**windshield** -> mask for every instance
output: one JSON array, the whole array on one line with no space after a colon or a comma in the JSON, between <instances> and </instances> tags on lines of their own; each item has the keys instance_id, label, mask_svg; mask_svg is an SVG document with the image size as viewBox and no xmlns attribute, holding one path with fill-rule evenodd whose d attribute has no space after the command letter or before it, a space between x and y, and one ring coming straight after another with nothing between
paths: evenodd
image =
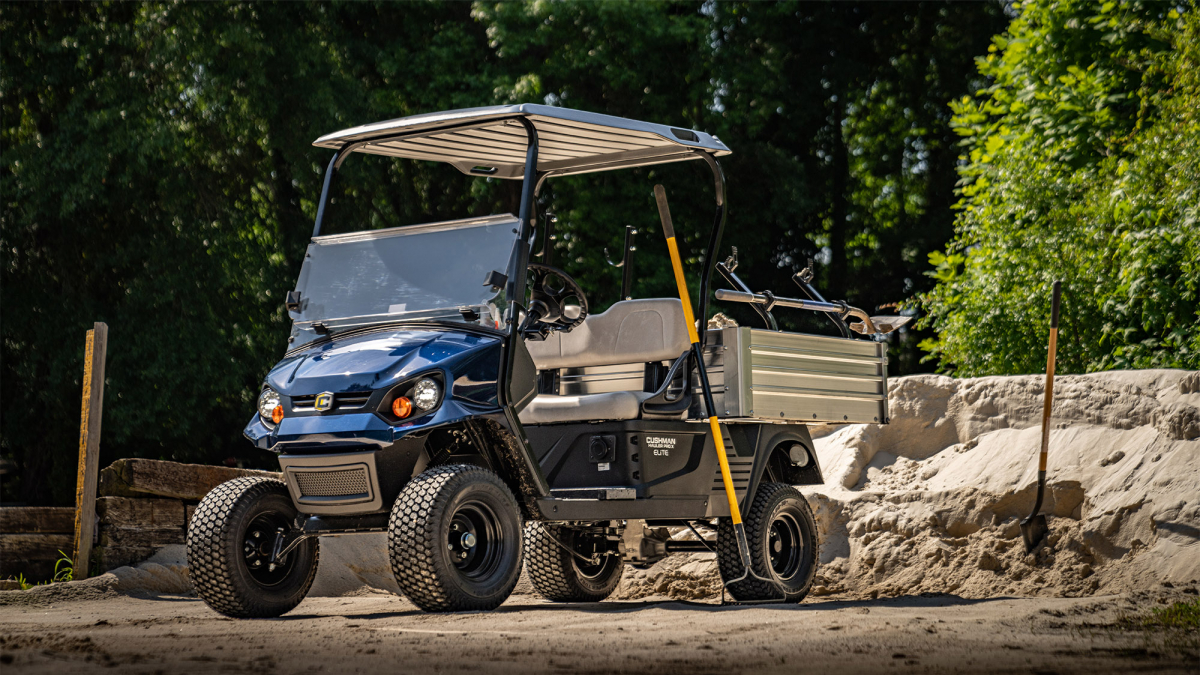
<instances>
[{"instance_id":1,"label":"windshield","mask_svg":"<svg viewBox=\"0 0 1200 675\"><path fill-rule=\"evenodd\" d=\"M490 272L506 273L519 221L511 214L425 225L418 225L314 238L308 248L296 288L300 295L299 311L290 311L298 332L310 333L313 322L320 322L331 328L405 319L442 319L465 320L461 309L473 310L478 319L467 313L466 320L494 327L499 317L495 301L501 292L483 284Z\"/></svg>"}]
</instances>

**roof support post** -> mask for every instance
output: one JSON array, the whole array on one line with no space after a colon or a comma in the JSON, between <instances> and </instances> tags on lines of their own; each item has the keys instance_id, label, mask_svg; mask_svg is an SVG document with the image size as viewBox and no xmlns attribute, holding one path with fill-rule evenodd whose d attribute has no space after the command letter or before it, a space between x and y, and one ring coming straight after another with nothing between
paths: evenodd
<instances>
[{"instance_id":1,"label":"roof support post","mask_svg":"<svg viewBox=\"0 0 1200 675\"><path fill-rule=\"evenodd\" d=\"M518 234L509 263L509 275L505 290L508 303L507 317L509 337L503 353L501 380L498 389L499 400L511 431L519 447L520 464L517 470L523 474L526 482L535 492L534 499L549 496L549 485L532 451L514 406L512 387L516 369L515 365L516 353L524 338L519 332L520 322L519 312L524 300L526 276L531 246L535 193L539 183L537 171L538 141L536 128L527 118L519 118L527 134L528 141L518 218ZM533 517L539 517L537 501L528 498L523 500Z\"/></svg>"},{"instance_id":2,"label":"roof support post","mask_svg":"<svg viewBox=\"0 0 1200 675\"><path fill-rule=\"evenodd\" d=\"M331 180L347 150L348 149L344 148L335 153L328 165L324 176L322 189L318 204L318 208L315 220L312 236L314 238L320 235L325 210L329 197L329 191Z\"/></svg>"},{"instance_id":3,"label":"roof support post","mask_svg":"<svg viewBox=\"0 0 1200 675\"><path fill-rule=\"evenodd\" d=\"M718 161L709 152L697 151L708 164L712 172L715 184L715 192L716 210L714 220L704 261L698 300L699 310L697 317L700 323L699 330L699 344L703 348L706 338L707 309L709 302L709 288L726 220L726 186L723 171Z\"/></svg>"},{"instance_id":4,"label":"roof support post","mask_svg":"<svg viewBox=\"0 0 1200 675\"><path fill-rule=\"evenodd\" d=\"M520 229L510 265L512 269L506 289L506 295L511 305L524 299L526 268L528 264L535 206L534 201L540 182L537 172L538 146L538 138L536 128L527 118L521 117L519 121L525 129L528 141L518 216ZM517 338L516 329L518 323L516 315L511 314L512 335Z\"/></svg>"}]
</instances>

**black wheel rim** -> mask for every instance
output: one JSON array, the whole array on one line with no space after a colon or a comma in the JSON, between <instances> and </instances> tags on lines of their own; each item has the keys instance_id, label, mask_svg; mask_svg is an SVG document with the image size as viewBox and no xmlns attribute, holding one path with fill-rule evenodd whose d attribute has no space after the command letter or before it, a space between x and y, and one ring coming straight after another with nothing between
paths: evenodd
<instances>
[{"instance_id":1,"label":"black wheel rim","mask_svg":"<svg viewBox=\"0 0 1200 675\"><path fill-rule=\"evenodd\" d=\"M292 551L281 559L279 563L273 565L271 561L277 536L281 531L285 533L290 529L290 523L284 515L276 512L268 512L257 515L251 522L243 539L243 561L252 579L263 587L275 586L287 578L295 564L296 551Z\"/></svg>"},{"instance_id":2,"label":"black wheel rim","mask_svg":"<svg viewBox=\"0 0 1200 675\"><path fill-rule=\"evenodd\" d=\"M787 584L797 579L806 566L804 530L801 526L799 516L790 509L785 508L777 512L769 528L767 542L768 556L772 571L782 583Z\"/></svg>"},{"instance_id":3,"label":"black wheel rim","mask_svg":"<svg viewBox=\"0 0 1200 675\"><path fill-rule=\"evenodd\" d=\"M494 575L501 566L506 539L503 527L493 508L479 501L471 500L460 504L451 518L447 538L447 547L450 560L460 575L472 581L482 581Z\"/></svg>"}]
</instances>

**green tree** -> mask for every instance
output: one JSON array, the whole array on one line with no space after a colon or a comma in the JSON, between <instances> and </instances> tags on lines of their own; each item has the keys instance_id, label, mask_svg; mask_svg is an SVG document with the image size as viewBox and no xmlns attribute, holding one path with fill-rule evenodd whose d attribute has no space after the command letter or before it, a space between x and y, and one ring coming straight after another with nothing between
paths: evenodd
<instances>
[{"instance_id":1,"label":"green tree","mask_svg":"<svg viewBox=\"0 0 1200 675\"><path fill-rule=\"evenodd\" d=\"M975 88L972 60L1004 24L999 5L628 2L517 3L188 3L0 4L0 200L0 398L0 453L19 464L22 477L2 497L36 503L69 502L73 485L83 333L97 319L110 324L110 345L102 462L129 455L217 463L231 457L269 467L269 459L240 438L263 375L284 348L288 327L281 300L294 281L309 234L329 152L310 145L320 135L348 126L430 111L532 100L719 133L735 153L725 161L730 182L728 245L739 246L746 276L756 288L792 289L789 277L811 255L823 261L821 285L868 309L925 288L926 253L949 239L955 154L946 103ZM674 295L650 186L667 185L691 281L697 283L713 209L710 176L702 161L548 181L540 205L560 217L554 259L585 282L598 310L615 300L621 272L605 265L602 250L618 253L626 223L639 228L636 296ZM450 166L355 155L332 180L328 233L516 210L518 182L469 179ZM780 313L790 327L827 331L823 324ZM893 373L918 367L907 357L893 360ZM752 322L743 306L720 308Z\"/></svg>"},{"instance_id":2,"label":"green tree","mask_svg":"<svg viewBox=\"0 0 1200 675\"><path fill-rule=\"evenodd\" d=\"M5 3L0 20L3 33L2 230L3 452L22 466L21 498L29 503L69 502L73 481L83 334L95 319L109 323L110 339L102 461L132 455L218 463L231 455L265 462L240 437L265 371L278 356L288 331L281 295L293 284L309 233L328 152L311 148L312 139L333 129L414 112L479 104L492 96L485 31L469 17L470 6L455 4L108 4L54 5ZM495 190L474 185L448 166L368 160L348 162L337 181L330 226L345 229L407 223L502 209Z\"/></svg>"},{"instance_id":3,"label":"green tree","mask_svg":"<svg viewBox=\"0 0 1200 675\"><path fill-rule=\"evenodd\" d=\"M749 3L715 3L718 129L736 150L731 160L734 212L744 225L733 233L755 285L796 293L790 277L813 257L819 264L817 285L827 294L872 311L930 287L926 254L951 237L957 147L946 104L983 83L972 62L1005 23L999 4L897 3ZM892 372L912 372L921 366L912 331L893 338ZM811 315L781 312L780 318L792 329L828 331L827 322Z\"/></svg>"},{"instance_id":4,"label":"green tree","mask_svg":"<svg viewBox=\"0 0 1200 675\"><path fill-rule=\"evenodd\" d=\"M931 254L938 286L922 298L938 337L923 344L942 369L964 376L1037 372L1044 367L1051 280L1065 280L1059 361L1063 372L1082 372L1115 368L1200 367L1200 267L1200 230L1197 226L1198 151L1200 147L1197 20L1194 10L1181 16L1174 6L1154 3L1024 2L1006 34L997 37L978 69L993 85L955 103L955 126L964 139L963 181L955 239L944 253Z\"/></svg>"}]
</instances>

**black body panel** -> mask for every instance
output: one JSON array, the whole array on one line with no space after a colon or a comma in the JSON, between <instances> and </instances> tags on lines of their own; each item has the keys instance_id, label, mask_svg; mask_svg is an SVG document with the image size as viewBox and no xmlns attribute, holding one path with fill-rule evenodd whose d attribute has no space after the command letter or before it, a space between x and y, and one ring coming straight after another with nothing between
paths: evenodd
<instances>
[{"instance_id":1,"label":"black body panel","mask_svg":"<svg viewBox=\"0 0 1200 675\"><path fill-rule=\"evenodd\" d=\"M720 476L714 444L707 424L675 421L634 420L614 422L529 425L524 429L551 489L551 498L539 500L542 512L549 520L659 519L693 519L729 516L729 510ZM808 428L801 424L722 424L737 498L744 509L763 480L818 485L822 479ZM807 465L799 468L787 462L787 450L799 443L808 453Z\"/></svg>"},{"instance_id":2,"label":"black body panel","mask_svg":"<svg viewBox=\"0 0 1200 675\"><path fill-rule=\"evenodd\" d=\"M715 453L705 452L707 425L673 421L632 421L593 423L574 423L526 426L525 430L552 491L577 488L610 487L632 488L637 499L651 499L657 497L686 497L706 498L712 474L718 468Z\"/></svg>"}]
</instances>

